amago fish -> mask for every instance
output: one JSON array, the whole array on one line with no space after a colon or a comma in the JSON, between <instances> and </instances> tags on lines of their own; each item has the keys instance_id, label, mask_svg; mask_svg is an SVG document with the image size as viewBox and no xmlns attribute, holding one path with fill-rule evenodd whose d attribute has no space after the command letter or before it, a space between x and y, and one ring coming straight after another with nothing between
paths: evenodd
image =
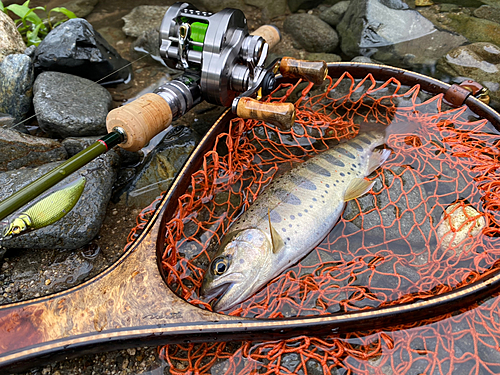
<instances>
[{"instance_id":1,"label":"amago fish","mask_svg":"<svg viewBox=\"0 0 500 375\"><path fill-rule=\"evenodd\" d=\"M370 190L374 183L364 179L386 161L391 150L374 148L384 144L385 132L379 129L364 132L352 139L315 156L273 180L266 189L229 229L222 241L218 251L205 274L200 293L207 300L221 294L223 295L214 306L214 310L226 310L247 299L274 278L305 256L320 243L336 224L343 210L345 202L357 198Z\"/></svg>"},{"instance_id":2,"label":"amago fish","mask_svg":"<svg viewBox=\"0 0 500 375\"><path fill-rule=\"evenodd\" d=\"M61 187L51 192L45 197L37 202L28 207L10 221L3 234L3 238L9 238L15 235L21 234L29 229L38 229L54 223L59 220L72 210L78 201L84 189L86 182L86 178L82 176L80 178Z\"/></svg>"}]
</instances>

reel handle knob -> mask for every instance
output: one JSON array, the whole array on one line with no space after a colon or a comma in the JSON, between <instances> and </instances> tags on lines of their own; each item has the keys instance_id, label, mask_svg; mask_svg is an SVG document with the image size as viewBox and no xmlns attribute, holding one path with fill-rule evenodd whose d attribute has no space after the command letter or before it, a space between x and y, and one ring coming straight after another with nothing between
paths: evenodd
<instances>
[{"instance_id":1,"label":"reel handle knob","mask_svg":"<svg viewBox=\"0 0 500 375\"><path fill-rule=\"evenodd\" d=\"M281 60L279 68L280 68L280 73L285 77L296 78L300 78L312 82L316 84L321 84L326 78L328 73L328 69L327 65L325 61L315 61L299 60L289 57L283 57Z\"/></svg>"},{"instance_id":2,"label":"reel handle knob","mask_svg":"<svg viewBox=\"0 0 500 375\"><path fill-rule=\"evenodd\" d=\"M266 41L269 46L269 49L272 49L275 45L279 43L281 39L281 35L279 30L277 27L270 25L263 25L253 32L250 34L253 35L259 36L261 37Z\"/></svg>"},{"instance_id":3,"label":"reel handle knob","mask_svg":"<svg viewBox=\"0 0 500 375\"><path fill-rule=\"evenodd\" d=\"M152 93L148 93L129 103L121 107L114 109L108 113L106 124L108 132L112 132L117 128L121 128L126 136L126 140L118 146L126 150L133 151L138 151L143 147L157 134L168 127L172 121L172 111L167 101L157 94Z\"/></svg>"},{"instance_id":4,"label":"reel handle knob","mask_svg":"<svg viewBox=\"0 0 500 375\"><path fill-rule=\"evenodd\" d=\"M246 119L252 119L261 120L275 125L282 130L289 130L295 122L295 106L291 103L269 103L263 102L247 97L243 97L238 100L236 111L237 116Z\"/></svg>"}]
</instances>

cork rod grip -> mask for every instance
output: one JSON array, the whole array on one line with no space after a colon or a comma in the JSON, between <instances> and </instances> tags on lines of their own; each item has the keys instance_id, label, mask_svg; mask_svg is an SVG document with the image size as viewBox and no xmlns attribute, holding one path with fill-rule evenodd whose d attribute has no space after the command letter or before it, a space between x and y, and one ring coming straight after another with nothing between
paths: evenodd
<instances>
[{"instance_id":1,"label":"cork rod grip","mask_svg":"<svg viewBox=\"0 0 500 375\"><path fill-rule=\"evenodd\" d=\"M248 97L244 97L239 99L236 112L237 116L246 119L256 119L273 124L284 130L289 130L293 125L295 121L295 106L291 103L267 103L258 101Z\"/></svg>"},{"instance_id":2,"label":"cork rod grip","mask_svg":"<svg viewBox=\"0 0 500 375\"><path fill-rule=\"evenodd\" d=\"M328 73L327 63L323 61L313 61L299 60L289 57L283 57L280 63L280 72L284 77L297 78L301 78L316 84L321 84L325 79Z\"/></svg>"},{"instance_id":3,"label":"cork rod grip","mask_svg":"<svg viewBox=\"0 0 500 375\"><path fill-rule=\"evenodd\" d=\"M166 101L160 96L154 93L150 93L142 96L130 103L109 112L106 121L107 131L111 132L114 128L119 127L124 130L127 138L125 142L119 145L124 149L131 151L138 151L143 147L156 135L167 127L172 121L172 112L170 107Z\"/></svg>"},{"instance_id":4,"label":"cork rod grip","mask_svg":"<svg viewBox=\"0 0 500 375\"><path fill-rule=\"evenodd\" d=\"M279 43L281 39L281 35L278 28L274 26L270 25L263 25L253 32L250 34L260 36L269 44L269 49L272 49L275 45Z\"/></svg>"}]
</instances>

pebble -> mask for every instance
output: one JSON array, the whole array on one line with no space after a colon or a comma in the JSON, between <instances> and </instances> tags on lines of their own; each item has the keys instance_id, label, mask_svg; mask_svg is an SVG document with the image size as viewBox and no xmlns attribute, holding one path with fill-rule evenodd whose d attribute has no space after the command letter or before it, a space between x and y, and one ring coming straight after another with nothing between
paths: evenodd
<instances>
[{"instance_id":1,"label":"pebble","mask_svg":"<svg viewBox=\"0 0 500 375\"><path fill-rule=\"evenodd\" d=\"M50 162L67 159L67 153L62 144L52 139L36 137L26 134L20 133L15 130L4 128L0 128L0 171L7 171L29 166L30 167L38 166Z\"/></svg>"},{"instance_id":2,"label":"pebble","mask_svg":"<svg viewBox=\"0 0 500 375\"><path fill-rule=\"evenodd\" d=\"M328 24L315 15L307 14L294 14L288 17L287 17L284 23L284 31L290 34L297 43L304 49L309 52L334 52L339 43L339 37L336 31ZM310 26L314 24L314 28Z\"/></svg>"},{"instance_id":3,"label":"pebble","mask_svg":"<svg viewBox=\"0 0 500 375\"><path fill-rule=\"evenodd\" d=\"M108 91L96 83L80 77L60 72L43 72L37 77L34 87L34 105L40 127L47 133L61 138L91 136L107 133L106 126L106 117L112 105L112 97Z\"/></svg>"},{"instance_id":4,"label":"pebble","mask_svg":"<svg viewBox=\"0 0 500 375\"><path fill-rule=\"evenodd\" d=\"M122 58L119 54L98 32L94 30L91 24L82 18L76 18L67 21L50 32L36 49L34 65L37 72L44 71L59 71L76 75L96 82L106 77L101 83L120 83L128 81L131 75L131 68L128 61Z\"/></svg>"},{"instance_id":5,"label":"pebble","mask_svg":"<svg viewBox=\"0 0 500 375\"><path fill-rule=\"evenodd\" d=\"M16 122L20 122L26 115L31 108L31 103L33 94L32 90L34 77L33 70L33 65L30 57L24 54L12 54L5 57L0 64L0 112L8 113L14 117Z\"/></svg>"},{"instance_id":6,"label":"pebble","mask_svg":"<svg viewBox=\"0 0 500 375\"><path fill-rule=\"evenodd\" d=\"M22 37L18 31L14 22L8 15L1 11L0 12L0 63L4 58L6 56L15 53L22 53L26 48L26 46L22 38Z\"/></svg>"},{"instance_id":7,"label":"pebble","mask_svg":"<svg viewBox=\"0 0 500 375\"><path fill-rule=\"evenodd\" d=\"M124 22L123 31L127 36L135 37L139 37L143 32L147 32L155 28L159 28L166 11L169 9L169 6L147 5L141 5L136 7L129 13L122 18Z\"/></svg>"}]
</instances>

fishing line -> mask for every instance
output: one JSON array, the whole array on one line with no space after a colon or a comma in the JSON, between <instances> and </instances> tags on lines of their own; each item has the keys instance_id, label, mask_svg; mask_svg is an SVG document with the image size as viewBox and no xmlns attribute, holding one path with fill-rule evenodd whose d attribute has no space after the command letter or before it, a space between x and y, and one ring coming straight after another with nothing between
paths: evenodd
<instances>
[{"instance_id":1,"label":"fishing line","mask_svg":"<svg viewBox=\"0 0 500 375\"><path fill-rule=\"evenodd\" d=\"M146 54L116 70L96 81L91 81L94 83L98 83L109 77L122 70L128 67L142 59L148 56L150 56ZM32 119L38 115L38 112L35 112L34 114L23 120L15 124L8 127L6 128L11 129L12 129L26 122L27 121ZM90 88L90 85L86 86Z\"/></svg>"}]
</instances>

